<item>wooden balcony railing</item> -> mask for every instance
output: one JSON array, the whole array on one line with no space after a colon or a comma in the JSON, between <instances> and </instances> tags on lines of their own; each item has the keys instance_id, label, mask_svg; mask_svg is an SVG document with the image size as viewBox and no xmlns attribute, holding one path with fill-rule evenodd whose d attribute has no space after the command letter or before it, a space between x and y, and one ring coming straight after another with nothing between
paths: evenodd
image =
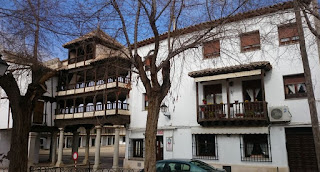
<instances>
[{"instance_id":1,"label":"wooden balcony railing","mask_svg":"<svg viewBox=\"0 0 320 172\"><path fill-rule=\"evenodd\" d=\"M267 108L267 102L263 101L256 101L254 102L248 102L230 103L230 110L228 110L228 104L217 104L203 105L199 105L198 123L199 122L203 122L224 121L244 121L257 120L268 121Z\"/></svg>"},{"instance_id":2,"label":"wooden balcony railing","mask_svg":"<svg viewBox=\"0 0 320 172\"><path fill-rule=\"evenodd\" d=\"M90 87L98 85L102 85L106 83L111 83L116 82L123 83L127 84L130 83L130 79L129 77L125 77L119 76L120 77L110 76L106 81L103 79L98 79L96 82L92 80L84 82L79 82L75 84L69 84L67 87L65 86L64 85L59 87L59 91L64 91L68 90L81 88Z\"/></svg>"},{"instance_id":3,"label":"wooden balcony railing","mask_svg":"<svg viewBox=\"0 0 320 172\"><path fill-rule=\"evenodd\" d=\"M107 103L104 107L103 104L99 104L93 105L94 104L89 104L85 106L68 107L64 108L56 109L56 114L69 114L78 113L91 112L95 111L110 110L116 109L116 102L112 102L114 103ZM118 102L118 109L125 110L129 110L129 104L127 103Z\"/></svg>"}]
</instances>

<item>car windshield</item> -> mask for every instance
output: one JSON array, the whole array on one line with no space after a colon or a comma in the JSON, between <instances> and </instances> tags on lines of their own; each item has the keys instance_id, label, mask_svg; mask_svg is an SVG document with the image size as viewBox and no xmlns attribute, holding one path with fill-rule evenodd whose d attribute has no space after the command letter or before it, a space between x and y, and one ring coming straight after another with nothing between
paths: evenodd
<instances>
[{"instance_id":1,"label":"car windshield","mask_svg":"<svg viewBox=\"0 0 320 172\"><path fill-rule=\"evenodd\" d=\"M190 161L190 163L195 165L203 169L208 170L215 170L215 168L205 163L200 161L199 161L194 160Z\"/></svg>"}]
</instances>

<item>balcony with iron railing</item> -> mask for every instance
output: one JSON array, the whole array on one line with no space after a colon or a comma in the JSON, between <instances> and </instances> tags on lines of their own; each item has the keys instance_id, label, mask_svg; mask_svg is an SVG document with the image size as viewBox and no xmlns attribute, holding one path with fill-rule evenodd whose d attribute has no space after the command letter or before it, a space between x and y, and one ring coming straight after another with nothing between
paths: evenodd
<instances>
[{"instance_id":1,"label":"balcony with iron railing","mask_svg":"<svg viewBox=\"0 0 320 172\"><path fill-rule=\"evenodd\" d=\"M213 104L199 105L198 123L202 125L240 125L267 125L269 122L267 111L267 102L263 101L256 101L254 102L241 102L226 104L220 103L222 104Z\"/></svg>"},{"instance_id":2,"label":"balcony with iron railing","mask_svg":"<svg viewBox=\"0 0 320 172\"><path fill-rule=\"evenodd\" d=\"M75 83L75 84L62 85L58 87L58 96L72 95L75 94L93 91L97 90L101 90L109 88L121 87L122 88L131 89L130 81L130 77L125 77L121 76L115 77L117 76L111 76L106 79L99 79L95 81L94 80L90 80L85 82L84 81Z\"/></svg>"},{"instance_id":3,"label":"balcony with iron railing","mask_svg":"<svg viewBox=\"0 0 320 172\"><path fill-rule=\"evenodd\" d=\"M101 103L97 103L95 106L93 103L89 103L86 105L82 105L56 109L56 119L64 119L83 118L87 118L96 116L113 115L119 114L120 115L130 115L129 110L129 105L130 104L119 101L117 102L108 103L104 105Z\"/></svg>"}]
</instances>

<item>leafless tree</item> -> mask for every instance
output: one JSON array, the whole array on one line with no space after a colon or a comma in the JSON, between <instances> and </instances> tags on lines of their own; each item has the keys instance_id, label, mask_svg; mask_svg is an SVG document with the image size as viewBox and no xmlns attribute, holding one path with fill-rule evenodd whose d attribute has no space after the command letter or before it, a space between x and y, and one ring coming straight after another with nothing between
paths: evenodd
<instances>
[{"instance_id":1,"label":"leafless tree","mask_svg":"<svg viewBox=\"0 0 320 172\"><path fill-rule=\"evenodd\" d=\"M148 99L148 111L145 135L145 150L144 171L156 171L155 167L156 159L156 137L160 106L170 90L172 81L171 74L175 59L181 57L185 51L197 48L203 42L214 37L222 31L220 26L228 21L228 17L238 11L247 1L243 1L238 4L233 3L229 4L225 2L217 1L209 1L197 2L181 0L157 1L158 0L148 1L139 0L134 2L128 1L117 1L113 0L111 5L114 9L121 24L121 29L129 49L127 56L131 61L134 67L134 72L137 73L145 88ZM149 34L151 38L148 44L152 46L146 54L141 54L137 48L143 46L138 40L142 34ZM200 22L217 19L221 18L213 23L199 24ZM145 68L146 60L150 61L150 68ZM195 25L186 29L178 29L191 25ZM213 9L217 12L214 13Z\"/></svg>"},{"instance_id":2,"label":"leafless tree","mask_svg":"<svg viewBox=\"0 0 320 172\"><path fill-rule=\"evenodd\" d=\"M27 171L28 165L28 137L31 126L31 119L35 103L46 91L45 81L55 75L55 71L48 68L42 64L42 61L48 59L51 45L58 42L50 42L54 38L58 38L59 35L68 35L71 33L63 25L66 21L65 16L57 16L59 14L59 1L45 1L41 0L31 1L32 0L23 1L15 0L7 3L0 8L0 15L1 25L0 36L2 53L7 61L11 64L8 71L4 75L0 77L0 85L7 95L9 100L13 119L13 124L10 150L7 156L10 161L9 172L23 172ZM26 80L27 88L25 92L20 90L18 78L22 72L27 72L32 76L30 81Z\"/></svg>"}]
</instances>

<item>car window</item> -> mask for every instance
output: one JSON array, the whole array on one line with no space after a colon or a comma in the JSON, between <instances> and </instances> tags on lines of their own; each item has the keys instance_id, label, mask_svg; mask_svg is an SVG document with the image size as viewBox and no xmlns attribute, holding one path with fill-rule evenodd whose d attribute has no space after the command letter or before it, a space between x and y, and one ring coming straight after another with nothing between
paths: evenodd
<instances>
[{"instance_id":1,"label":"car window","mask_svg":"<svg viewBox=\"0 0 320 172\"><path fill-rule=\"evenodd\" d=\"M165 165L168 166L170 170L166 171L164 172L168 172L168 171L173 172L185 172L190 171L190 165L182 163L176 162L172 162Z\"/></svg>"},{"instance_id":2,"label":"car window","mask_svg":"<svg viewBox=\"0 0 320 172\"><path fill-rule=\"evenodd\" d=\"M156 163L156 172L162 172L165 165L165 163Z\"/></svg>"},{"instance_id":3,"label":"car window","mask_svg":"<svg viewBox=\"0 0 320 172\"><path fill-rule=\"evenodd\" d=\"M207 164L203 162L199 161L190 161L190 163L195 165L203 169L208 170L214 170L216 169Z\"/></svg>"}]
</instances>

